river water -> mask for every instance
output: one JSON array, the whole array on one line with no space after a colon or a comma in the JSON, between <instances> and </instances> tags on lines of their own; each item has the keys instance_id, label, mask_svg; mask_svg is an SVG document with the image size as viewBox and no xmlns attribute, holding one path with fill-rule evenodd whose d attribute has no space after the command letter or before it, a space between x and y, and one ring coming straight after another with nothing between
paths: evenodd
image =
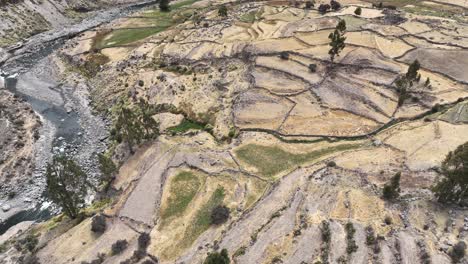
<instances>
[{"instance_id":1,"label":"river water","mask_svg":"<svg viewBox=\"0 0 468 264\"><path fill-rule=\"evenodd\" d=\"M79 163L90 178L96 180L99 176L98 166L96 156L107 148L106 143L108 123L102 118L93 114L89 106L88 91L89 87L82 83L78 85L65 85L61 83L58 74L58 70L52 67L50 55L65 44L67 40L82 32L92 29L102 24L130 14L142 8L153 4L158 1L147 1L124 7L113 8L105 11L97 11L88 18L77 24L69 27L42 33L32 37L19 48L12 52L6 53L0 49L0 70L10 75L18 74L18 81L15 87L9 87L10 91L24 98L41 118L40 139L34 144L35 153L34 160L36 168L32 176L32 182L25 189L17 190L17 195L12 200L4 201L0 200L0 204L7 204L12 207L10 211L4 212L0 210L0 236L11 227L23 221L40 220L48 219L55 211L45 205L49 204L44 196L45 182L44 174L46 165L51 159L54 154L66 154L72 156Z\"/></svg>"}]
</instances>

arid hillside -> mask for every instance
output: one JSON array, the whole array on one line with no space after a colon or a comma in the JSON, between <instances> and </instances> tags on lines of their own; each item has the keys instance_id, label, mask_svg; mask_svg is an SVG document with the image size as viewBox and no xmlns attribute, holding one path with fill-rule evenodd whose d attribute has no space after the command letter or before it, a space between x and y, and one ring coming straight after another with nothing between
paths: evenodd
<instances>
[{"instance_id":1,"label":"arid hillside","mask_svg":"<svg viewBox=\"0 0 468 264\"><path fill-rule=\"evenodd\" d=\"M90 15L94 11L110 5L115 5L138 2L134 0L100 0L96 1L84 0L41 0L37 1L31 0L4 0L0 2L0 47L5 47L13 44L35 34L52 29L57 29L69 25Z\"/></svg>"},{"instance_id":2,"label":"arid hillside","mask_svg":"<svg viewBox=\"0 0 468 264\"><path fill-rule=\"evenodd\" d=\"M210 253L226 249L231 263L309 263L467 263L467 257L457 255L461 246L468 242L468 211L459 204L442 204L437 201L431 188L443 177L441 166L449 153L468 140L468 1L377 1L343 0L339 5L320 13L319 5L326 2L278 1L248 1L186 0L171 2L170 11L164 12L155 5L129 17L121 18L69 40L61 49L51 55L60 67L65 82L88 83L93 109L114 121L107 156L120 166L102 199L84 210L86 217L75 221L61 215L44 223L34 224L25 232L13 235L4 245L14 245L29 233L37 240L30 254L24 248L4 248L0 262L13 263L21 255L34 255L40 263L203 263ZM158 122L159 136L138 140L125 133L131 115L122 116L122 107L145 113L146 104L153 108L151 119ZM332 62L330 58L330 35L337 34L339 22L344 20L346 28L342 30L345 46ZM396 180L399 184L394 197L383 191ZM97 221L106 230L92 231Z\"/></svg>"}]
</instances>

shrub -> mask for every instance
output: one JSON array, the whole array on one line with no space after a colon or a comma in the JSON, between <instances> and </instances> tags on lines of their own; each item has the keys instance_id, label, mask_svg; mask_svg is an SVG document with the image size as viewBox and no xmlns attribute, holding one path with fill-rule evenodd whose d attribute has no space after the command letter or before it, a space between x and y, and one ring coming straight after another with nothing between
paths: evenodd
<instances>
[{"instance_id":1,"label":"shrub","mask_svg":"<svg viewBox=\"0 0 468 264\"><path fill-rule=\"evenodd\" d=\"M228 252L226 249L222 249L220 253L216 252L209 253L207 257L203 263L206 264L229 264L230 262L229 255L228 257Z\"/></svg>"},{"instance_id":2,"label":"shrub","mask_svg":"<svg viewBox=\"0 0 468 264\"><path fill-rule=\"evenodd\" d=\"M222 17L227 17L228 13L228 10L226 6L225 5L221 5L218 10L218 15Z\"/></svg>"},{"instance_id":3,"label":"shrub","mask_svg":"<svg viewBox=\"0 0 468 264\"><path fill-rule=\"evenodd\" d=\"M230 215L230 213L229 208L228 208L225 206L218 206L214 208L213 209L211 213L211 224L213 224L217 225L225 223L228 219Z\"/></svg>"},{"instance_id":4,"label":"shrub","mask_svg":"<svg viewBox=\"0 0 468 264\"><path fill-rule=\"evenodd\" d=\"M170 11L169 0L160 0L159 5L160 10L164 12L166 12Z\"/></svg>"},{"instance_id":5,"label":"shrub","mask_svg":"<svg viewBox=\"0 0 468 264\"><path fill-rule=\"evenodd\" d=\"M156 264L158 263L150 259L146 259L148 260L143 261L142 264Z\"/></svg>"},{"instance_id":6,"label":"shrub","mask_svg":"<svg viewBox=\"0 0 468 264\"><path fill-rule=\"evenodd\" d=\"M466 246L465 242L461 241L458 242L458 243L453 246L449 253L449 254L455 264L456 263L458 262L465 256Z\"/></svg>"},{"instance_id":7,"label":"shrub","mask_svg":"<svg viewBox=\"0 0 468 264\"><path fill-rule=\"evenodd\" d=\"M331 239L331 231L328 222L324 220L323 222L322 220L321 233L321 237L323 242L326 243L330 243Z\"/></svg>"},{"instance_id":8,"label":"shrub","mask_svg":"<svg viewBox=\"0 0 468 264\"><path fill-rule=\"evenodd\" d=\"M372 226L367 226L366 229L366 245L370 246L374 244L375 244L376 240L374 229L373 230Z\"/></svg>"},{"instance_id":9,"label":"shrub","mask_svg":"<svg viewBox=\"0 0 468 264\"><path fill-rule=\"evenodd\" d=\"M284 60L288 60L289 58L289 53L285 51L282 51L280 54L280 58Z\"/></svg>"},{"instance_id":10,"label":"shrub","mask_svg":"<svg viewBox=\"0 0 468 264\"><path fill-rule=\"evenodd\" d=\"M312 1L306 1L305 6L306 9L310 9L314 7L314 2Z\"/></svg>"},{"instance_id":11,"label":"shrub","mask_svg":"<svg viewBox=\"0 0 468 264\"><path fill-rule=\"evenodd\" d=\"M334 161L329 161L327 164L328 167L336 167L336 162Z\"/></svg>"},{"instance_id":12,"label":"shrub","mask_svg":"<svg viewBox=\"0 0 468 264\"><path fill-rule=\"evenodd\" d=\"M132 257L133 260L138 261L142 259L146 256L146 250L140 249L138 249L134 251Z\"/></svg>"},{"instance_id":13,"label":"shrub","mask_svg":"<svg viewBox=\"0 0 468 264\"><path fill-rule=\"evenodd\" d=\"M354 12L356 15L360 16L362 14L362 10L361 7L357 7Z\"/></svg>"},{"instance_id":14,"label":"shrub","mask_svg":"<svg viewBox=\"0 0 468 264\"><path fill-rule=\"evenodd\" d=\"M400 190L400 182L401 174L402 173L398 172L392 178L389 183L385 184L384 188L383 189L383 198L388 200L392 200L398 198Z\"/></svg>"},{"instance_id":15,"label":"shrub","mask_svg":"<svg viewBox=\"0 0 468 264\"><path fill-rule=\"evenodd\" d=\"M151 239L148 233L142 233L138 238L138 248L146 250L149 245Z\"/></svg>"},{"instance_id":16,"label":"shrub","mask_svg":"<svg viewBox=\"0 0 468 264\"><path fill-rule=\"evenodd\" d=\"M357 251L358 247L354 239L354 235L356 231L353 224L350 222L349 222L345 225L345 229L347 234L346 236L347 240L347 246L346 250L348 254L351 254Z\"/></svg>"},{"instance_id":17,"label":"shrub","mask_svg":"<svg viewBox=\"0 0 468 264\"><path fill-rule=\"evenodd\" d=\"M318 10L320 14L324 14L328 12L329 9L330 11L330 7L331 8L329 4L321 4L318 9Z\"/></svg>"},{"instance_id":18,"label":"shrub","mask_svg":"<svg viewBox=\"0 0 468 264\"><path fill-rule=\"evenodd\" d=\"M106 220L105 216L99 214L93 217L91 225L91 231L97 233L103 233L106 229Z\"/></svg>"},{"instance_id":19,"label":"shrub","mask_svg":"<svg viewBox=\"0 0 468 264\"><path fill-rule=\"evenodd\" d=\"M384 223L387 225L391 225L392 223L392 218L390 216L386 216L384 219Z\"/></svg>"},{"instance_id":20,"label":"shrub","mask_svg":"<svg viewBox=\"0 0 468 264\"><path fill-rule=\"evenodd\" d=\"M15 246L20 249L18 250L25 249L29 251L29 252L33 252L35 249L38 243L39 242L37 237L36 236L32 234L28 234L25 238L19 240L17 244Z\"/></svg>"},{"instance_id":21,"label":"shrub","mask_svg":"<svg viewBox=\"0 0 468 264\"><path fill-rule=\"evenodd\" d=\"M317 65L315 64L309 64L309 66L308 67L311 72L315 73L317 69Z\"/></svg>"},{"instance_id":22,"label":"shrub","mask_svg":"<svg viewBox=\"0 0 468 264\"><path fill-rule=\"evenodd\" d=\"M338 2L334 0L331 0L330 4L331 8L332 9L336 11L340 9L341 8L341 4Z\"/></svg>"},{"instance_id":23,"label":"shrub","mask_svg":"<svg viewBox=\"0 0 468 264\"><path fill-rule=\"evenodd\" d=\"M125 240L119 240L114 243L111 248L112 254L112 255L116 255L121 253L127 248L128 244L127 240L123 239Z\"/></svg>"}]
</instances>

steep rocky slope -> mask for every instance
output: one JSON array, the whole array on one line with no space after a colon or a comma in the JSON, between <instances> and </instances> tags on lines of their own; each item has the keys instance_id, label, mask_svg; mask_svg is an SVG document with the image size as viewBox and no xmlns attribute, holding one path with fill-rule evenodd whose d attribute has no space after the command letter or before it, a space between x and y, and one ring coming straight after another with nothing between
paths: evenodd
<instances>
[{"instance_id":1,"label":"steep rocky slope","mask_svg":"<svg viewBox=\"0 0 468 264\"><path fill-rule=\"evenodd\" d=\"M8 1L4 4L0 4L0 47L11 45L30 36L47 30L60 28L73 23L88 16L90 12L111 5L116 5L134 2L139 2L132 0L101 0L97 1L81 0L66 1L48 0L39 1L29 0L20 0L16 1Z\"/></svg>"},{"instance_id":2,"label":"steep rocky slope","mask_svg":"<svg viewBox=\"0 0 468 264\"><path fill-rule=\"evenodd\" d=\"M202 263L209 252L226 248L233 263L401 263L452 263L448 252L457 241L467 241L468 213L465 208L437 203L430 189L440 176L439 167L447 154L468 140L468 77L467 73L468 27L463 21L467 5L462 1L450 5L429 1L382 9L360 0L342 1L342 9L324 14L305 8L304 2L271 1L235 2L202 0L174 2L170 13L162 13L155 7L130 17L119 19L71 40L53 56L66 62L74 73L85 76L90 85L94 108L111 115L110 107L121 99L136 103L141 98L163 109L153 117L160 122L161 134L158 139L145 143L132 156L125 144L114 144L112 150L114 161L125 160L111 186L115 194L103 205L91 209L106 216L107 230L101 235L91 232L91 217L77 223L61 217L29 228L39 239L36 254L41 263L82 263L99 259L104 263L141 263L145 260L158 259L160 263ZM421 79L410 92L410 98L400 105L395 80L407 71L409 64L419 58ZM329 60L328 36L341 18L347 22L346 47L332 65ZM382 188L396 173L401 173L401 197L395 201L382 200ZM209 225L211 210L220 204L230 208L230 219L222 225ZM151 240L146 253L136 260L134 253L138 246L138 236L149 232ZM111 254L111 246L123 238L130 244L121 254ZM4 249L4 263L15 261L17 249ZM220 16L218 10L223 3L228 7L227 17ZM437 13L427 13L423 6L438 5ZM357 6L363 7L361 16L353 14ZM325 232L331 241L323 239ZM423 85L429 77L430 85Z\"/></svg>"}]
</instances>

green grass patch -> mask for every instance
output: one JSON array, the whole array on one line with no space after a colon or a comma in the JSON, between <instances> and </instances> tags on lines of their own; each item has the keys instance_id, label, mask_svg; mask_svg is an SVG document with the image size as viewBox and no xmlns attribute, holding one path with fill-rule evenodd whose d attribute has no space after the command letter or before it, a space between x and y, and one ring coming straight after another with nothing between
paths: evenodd
<instances>
[{"instance_id":1,"label":"green grass patch","mask_svg":"<svg viewBox=\"0 0 468 264\"><path fill-rule=\"evenodd\" d=\"M420 15L433 16L447 18L453 18L460 21L464 22L468 21L468 20L464 15L464 9L460 7L456 7L447 5L428 5L423 2L414 6L406 7L402 9L408 12Z\"/></svg>"},{"instance_id":2,"label":"green grass patch","mask_svg":"<svg viewBox=\"0 0 468 264\"><path fill-rule=\"evenodd\" d=\"M210 198L198 211L195 216L195 219L193 219L191 225L187 228L184 239L181 243L183 248L187 248L205 231L210 227L211 223L211 211L217 206L222 204L225 196L225 191L223 187L218 187L213 193Z\"/></svg>"},{"instance_id":3,"label":"green grass patch","mask_svg":"<svg viewBox=\"0 0 468 264\"><path fill-rule=\"evenodd\" d=\"M191 202L201 186L201 182L195 174L189 171L184 171L176 175L173 179L170 186L170 195L168 199L167 205L161 213L161 217L164 223L166 222L165 220L171 217L179 215L183 213Z\"/></svg>"},{"instance_id":4,"label":"green grass patch","mask_svg":"<svg viewBox=\"0 0 468 264\"><path fill-rule=\"evenodd\" d=\"M250 12L244 14L239 18L241 22L249 23L253 23L256 19L256 13L258 12L254 11L250 11Z\"/></svg>"},{"instance_id":5,"label":"green grass patch","mask_svg":"<svg viewBox=\"0 0 468 264\"><path fill-rule=\"evenodd\" d=\"M203 130L205 126L202 124L184 118L180 124L176 126L168 128L167 130L170 132L177 133L184 133L191 129L198 130Z\"/></svg>"},{"instance_id":6,"label":"green grass patch","mask_svg":"<svg viewBox=\"0 0 468 264\"><path fill-rule=\"evenodd\" d=\"M336 146L313 151L303 154L297 154L288 152L277 146L265 146L253 144L249 144L241 147L235 150L236 155L244 162L251 166L255 167L261 175L271 177L279 173L290 169L306 162L314 160L326 155L336 152L358 148L362 144L345 144Z\"/></svg>"},{"instance_id":7,"label":"green grass patch","mask_svg":"<svg viewBox=\"0 0 468 264\"><path fill-rule=\"evenodd\" d=\"M189 0L183 1L171 5L171 11L167 12L162 12L158 9L151 10L142 14L142 18L131 18L134 19L142 19L144 22L154 26L130 28L125 28L115 29L102 35L96 36L97 40L93 46L98 49L121 46L131 44L163 31L174 25L182 22L193 14L194 10L188 8L183 10L180 10L186 6L194 3L198 0Z\"/></svg>"}]
</instances>

